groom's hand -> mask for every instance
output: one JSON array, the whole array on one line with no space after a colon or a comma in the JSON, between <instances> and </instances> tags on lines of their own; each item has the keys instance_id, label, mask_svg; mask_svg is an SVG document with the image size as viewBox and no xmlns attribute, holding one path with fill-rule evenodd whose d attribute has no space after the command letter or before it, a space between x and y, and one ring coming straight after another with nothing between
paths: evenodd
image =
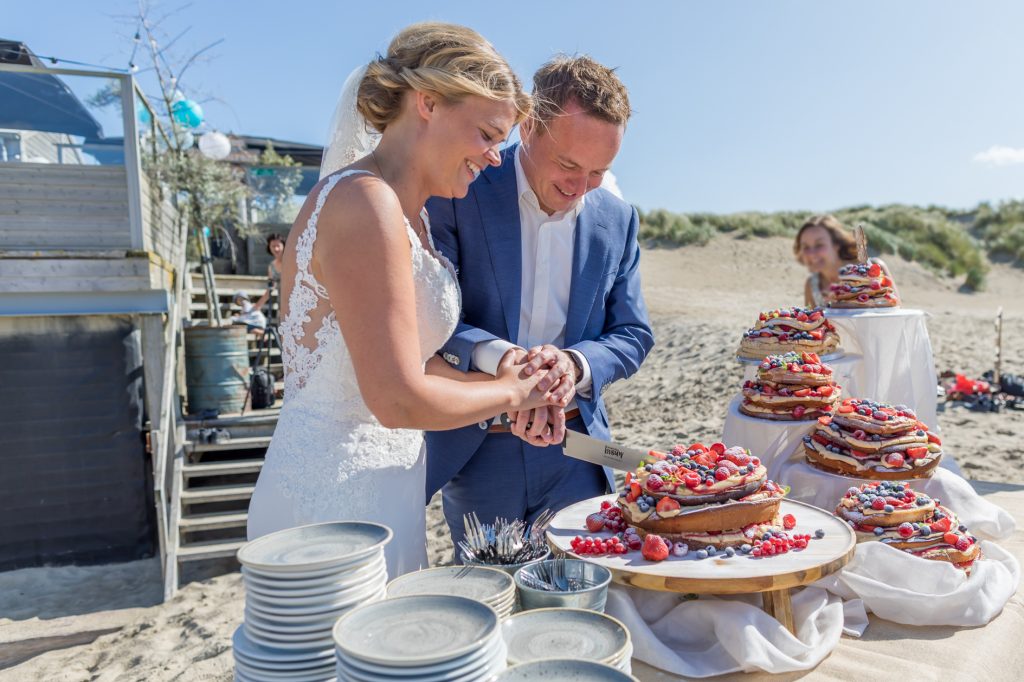
<instances>
[{"instance_id":1,"label":"groom's hand","mask_svg":"<svg viewBox=\"0 0 1024 682\"><path fill-rule=\"evenodd\" d=\"M526 410L510 415L512 433L534 446L543 447L553 444L559 444L564 440L565 432L565 414L562 408L551 406L544 406L531 410Z\"/></svg>"},{"instance_id":2,"label":"groom's hand","mask_svg":"<svg viewBox=\"0 0 1024 682\"><path fill-rule=\"evenodd\" d=\"M578 367L568 353L550 344L530 348L527 354L527 361L523 371L528 375L532 374L542 368L548 369L548 374L538 383L538 389L544 391L550 391L551 404L560 407L567 405L575 394L576 382L580 379Z\"/></svg>"}]
</instances>

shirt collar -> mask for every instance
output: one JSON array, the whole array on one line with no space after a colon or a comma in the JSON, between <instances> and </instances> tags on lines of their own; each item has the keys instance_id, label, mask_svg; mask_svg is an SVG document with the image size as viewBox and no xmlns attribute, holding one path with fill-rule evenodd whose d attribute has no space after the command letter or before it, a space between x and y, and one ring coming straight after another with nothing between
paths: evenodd
<instances>
[{"instance_id":1,"label":"shirt collar","mask_svg":"<svg viewBox=\"0 0 1024 682\"><path fill-rule=\"evenodd\" d=\"M531 187L523 169L521 161L521 154L524 146L520 144L516 149L514 158L517 186L520 202L524 201L540 213L547 215L540 206L536 195ZM560 220L568 216L574 221L578 218L586 199L585 193L576 204L565 212L552 214L548 220Z\"/></svg>"}]
</instances>

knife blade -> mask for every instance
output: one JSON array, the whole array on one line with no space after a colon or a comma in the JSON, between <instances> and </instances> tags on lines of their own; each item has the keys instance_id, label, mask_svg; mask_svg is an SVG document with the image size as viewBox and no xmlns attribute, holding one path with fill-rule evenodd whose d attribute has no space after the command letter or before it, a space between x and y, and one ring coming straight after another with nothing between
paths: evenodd
<instances>
[{"instance_id":1,"label":"knife blade","mask_svg":"<svg viewBox=\"0 0 1024 682\"><path fill-rule=\"evenodd\" d=\"M648 462L648 453L644 451L593 438L585 434L571 430L567 430L563 450L565 455L576 459L603 466L607 466L622 471L635 471L638 465Z\"/></svg>"}]
</instances>

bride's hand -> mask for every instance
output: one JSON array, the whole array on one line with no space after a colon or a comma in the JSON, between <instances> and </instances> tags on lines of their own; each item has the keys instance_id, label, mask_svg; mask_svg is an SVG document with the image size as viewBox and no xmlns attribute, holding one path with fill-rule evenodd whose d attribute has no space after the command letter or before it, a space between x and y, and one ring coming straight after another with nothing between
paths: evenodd
<instances>
[{"instance_id":1,"label":"bride's hand","mask_svg":"<svg viewBox=\"0 0 1024 682\"><path fill-rule=\"evenodd\" d=\"M565 413L562 408L543 406L530 411L525 410L509 415L511 423L510 429L512 433L534 446L541 447L561 443L565 436Z\"/></svg>"},{"instance_id":2,"label":"bride's hand","mask_svg":"<svg viewBox=\"0 0 1024 682\"><path fill-rule=\"evenodd\" d=\"M568 385L563 381L552 382L547 376L548 372L545 368L528 375L524 369L527 365L517 361L520 355L511 351L504 355L498 366L496 378L507 385L512 389L512 403L509 411L528 411L541 406L550 405L556 407L564 407L575 393L574 385Z\"/></svg>"}]
</instances>

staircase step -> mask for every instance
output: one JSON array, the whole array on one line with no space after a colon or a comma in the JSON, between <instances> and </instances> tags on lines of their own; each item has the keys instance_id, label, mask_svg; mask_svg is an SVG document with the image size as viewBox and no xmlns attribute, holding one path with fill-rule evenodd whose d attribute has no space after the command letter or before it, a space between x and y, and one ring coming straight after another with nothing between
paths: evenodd
<instances>
[{"instance_id":1,"label":"staircase step","mask_svg":"<svg viewBox=\"0 0 1024 682\"><path fill-rule=\"evenodd\" d=\"M241 547L245 544L245 540L199 542L180 546L177 551L177 560L182 561L194 561L221 557L234 556Z\"/></svg>"},{"instance_id":2,"label":"staircase step","mask_svg":"<svg viewBox=\"0 0 1024 682\"><path fill-rule=\"evenodd\" d=\"M229 512L225 513L210 513L186 515L179 520L179 529L184 532L195 532L246 526L247 522L247 512Z\"/></svg>"},{"instance_id":3,"label":"staircase step","mask_svg":"<svg viewBox=\"0 0 1024 682\"><path fill-rule=\"evenodd\" d=\"M183 475L187 479L192 477L222 475L259 473L263 465L264 459L245 459L240 460L204 463L194 463L184 464L182 468Z\"/></svg>"},{"instance_id":4,"label":"staircase step","mask_svg":"<svg viewBox=\"0 0 1024 682\"><path fill-rule=\"evenodd\" d=\"M215 486L184 490L179 494L183 504L193 504L250 499L255 489L255 484L233 484L235 485Z\"/></svg>"},{"instance_id":5,"label":"staircase step","mask_svg":"<svg viewBox=\"0 0 1024 682\"><path fill-rule=\"evenodd\" d=\"M247 449L265 448L269 446L271 440L271 436L256 436L248 437L232 438L226 442L218 443L206 443L186 441L186 452L202 452Z\"/></svg>"}]
</instances>

